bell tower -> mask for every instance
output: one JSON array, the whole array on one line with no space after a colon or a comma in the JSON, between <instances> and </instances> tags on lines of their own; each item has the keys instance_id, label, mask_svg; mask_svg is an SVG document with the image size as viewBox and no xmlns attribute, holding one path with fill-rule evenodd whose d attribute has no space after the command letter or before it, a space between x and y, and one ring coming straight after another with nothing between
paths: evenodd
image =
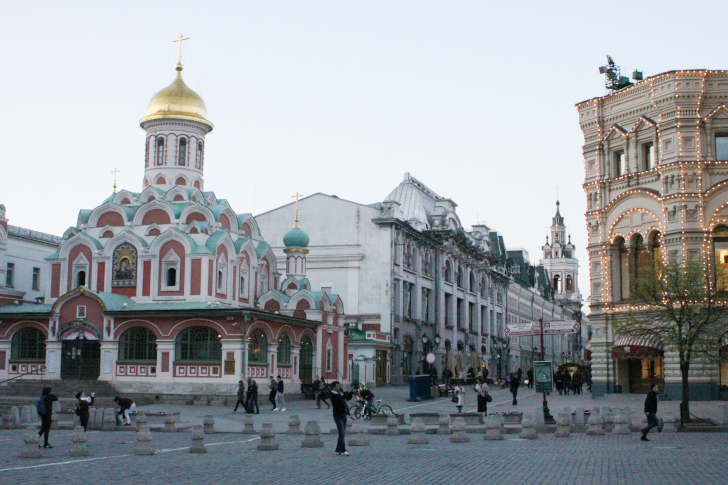
<instances>
[{"instance_id":1,"label":"bell tower","mask_svg":"<svg viewBox=\"0 0 728 485\"><path fill-rule=\"evenodd\" d=\"M571 242L570 235L567 236L563 217L560 213L560 202L556 200L556 213L552 220L550 242L548 235L545 244L542 248L543 254L540 263L548 272L554 292L554 299L566 302L581 302L581 296L578 289L578 261L575 257L575 247Z\"/></svg>"}]
</instances>

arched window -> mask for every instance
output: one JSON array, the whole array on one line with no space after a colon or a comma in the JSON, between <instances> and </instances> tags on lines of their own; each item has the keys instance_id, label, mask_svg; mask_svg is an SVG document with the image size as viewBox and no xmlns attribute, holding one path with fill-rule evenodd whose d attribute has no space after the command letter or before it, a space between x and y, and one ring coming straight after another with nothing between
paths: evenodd
<instances>
[{"instance_id":1,"label":"arched window","mask_svg":"<svg viewBox=\"0 0 728 485\"><path fill-rule=\"evenodd\" d=\"M178 159L178 165L183 166L186 164L187 152L187 138L180 138L179 142Z\"/></svg>"},{"instance_id":2,"label":"arched window","mask_svg":"<svg viewBox=\"0 0 728 485\"><path fill-rule=\"evenodd\" d=\"M167 269L166 278L166 286L169 287L173 287L177 286L177 275L176 268L169 268Z\"/></svg>"},{"instance_id":3,"label":"arched window","mask_svg":"<svg viewBox=\"0 0 728 485\"><path fill-rule=\"evenodd\" d=\"M557 274L558 275L554 275L553 280L553 288L556 293L561 293L561 276Z\"/></svg>"},{"instance_id":4,"label":"arched window","mask_svg":"<svg viewBox=\"0 0 728 485\"><path fill-rule=\"evenodd\" d=\"M717 226L713 232L713 244L715 271L715 285L717 291L721 293L728 292L728 227L722 226Z\"/></svg>"},{"instance_id":5,"label":"arched window","mask_svg":"<svg viewBox=\"0 0 728 485\"><path fill-rule=\"evenodd\" d=\"M76 286L85 286L86 284L86 272L82 270L83 271L78 271L76 278Z\"/></svg>"},{"instance_id":6,"label":"arched window","mask_svg":"<svg viewBox=\"0 0 728 485\"><path fill-rule=\"evenodd\" d=\"M469 288L468 288L470 292L474 292L477 290L475 281L475 276L474 272L471 271L469 281Z\"/></svg>"},{"instance_id":7,"label":"arched window","mask_svg":"<svg viewBox=\"0 0 728 485\"><path fill-rule=\"evenodd\" d=\"M457 277L457 286L462 288L463 286L463 270L461 266L458 266Z\"/></svg>"},{"instance_id":8,"label":"arched window","mask_svg":"<svg viewBox=\"0 0 728 485\"><path fill-rule=\"evenodd\" d=\"M266 335L262 330L257 329L252 332L249 342L248 359L250 363L259 363L268 364L268 344Z\"/></svg>"},{"instance_id":9,"label":"arched window","mask_svg":"<svg viewBox=\"0 0 728 485\"><path fill-rule=\"evenodd\" d=\"M220 361L222 354L221 336L213 328L198 326L188 328L179 333L176 339L176 343L175 360L182 361Z\"/></svg>"},{"instance_id":10,"label":"arched window","mask_svg":"<svg viewBox=\"0 0 728 485\"><path fill-rule=\"evenodd\" d=\"M119 360L148 361L157 361L157 352L156 337L152 331L143 327L132 327L126 331L120 336L119 343Z\"/></svg>"},{"instance_id":11,"label":"arched window","mask_svg":"<svg viewBox=\"0 0 728 485\"><path fill-rule=\"evenodd\" d=\"M203 148L203 144L200 140L197 145L196 167L195 168L200 169L202 165Z\"/></svg>"},{"instance_id":12,"label":"arched window","mask_svg":"<svg viewBox=\"0 0 728 485\"><path fill-rule=\"evenodd\" d=\"M573 285L573 279L571 275L567 275L566 280L566 291L569 292L574 290Z\"/></svg>"},{"instance_id":13,"label":"arched window","mask_svg":"<svg viewBox=\"0 0 728 485\"><path fill-rule=\"evenodd\" d=\"M155 165L164 165L164 147L165 143L163 137L157 137L156 142L156 148Z\"/></svg>"},{"instance_id":14,"label":"arched window","mask_svg":"<svg viewBox=\"0 0 728 485\"><path fill-rule=\"evenodd\" d=\"M45 337L40 330L33 328L23 328L14 334L12 338L11 349L11 359L22 359L45 360Z\"/></svg>"},{"instance_id":15,"label":"arched window","mask_svg":"<svg viewBox=\"0 0 728 485\"><path fill-rule=\"evenodd\" d=\"M450 262L448 259L445 264L445 281L449 283L452 283L452 267Z\"/></svg>"},{"instance_id":16,"label":"arched window","mask_svg":"<svg viewBox=\"0 0 728 485\"><path fill-rule=\"evenodd\" d=\"M482 278L481 280L480 287L480 291L481 297L486 298L487 298L487 292L488 294L485 278Z\"/></svg>"},{"instance_id":17,"label":"arched window","mask_svg":"<svg viewBox=\"0 0 728 485\"><path fill-rule=\"evenodd\" d=\"M278 348L277 352L278 358L278 364L283 365L291 365L291 342L289 337L284 333L278 338Z\"/></svg>"}]
</instances>

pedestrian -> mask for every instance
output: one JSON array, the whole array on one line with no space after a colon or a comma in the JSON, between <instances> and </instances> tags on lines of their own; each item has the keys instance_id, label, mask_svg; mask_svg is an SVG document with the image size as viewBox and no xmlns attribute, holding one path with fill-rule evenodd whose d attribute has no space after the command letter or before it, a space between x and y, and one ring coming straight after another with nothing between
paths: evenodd
<instances>
[{"instance_id":1,"label":"pedestrian","mask_svg":"<svg viewBox=\"0 0 728 485\"><path fill-rule=\"evenodd\" d=\"M273 405L272 411L277 411L276 401L277 387L277 383L274 377L270 375L269 388L269 402Z\"/></svg>"},{"instance_id":2,"label":"pedestrian","mask_svg":"<svg viewBox=\"0 0 728 485\"><path fill-rule=\"evenodd\" d=\"M574 376L572 384L574 394L581 394L581 388L583 383L583 379L581 374L582 373L578 371L574 373Z\"/></svg>"},{"instance_id":3,"label":"pedestrian","mask_svg":"<svg viewBox=\"0 0 728 485\"><path fill-rule=\"evenodd\" d=\"M477 413L483 413L484 416L487 416L487 405L489 394L489 389L483 378L479 377L476 384L475 389L477 396Z\"/></svg>"},{"instance_id":4,"label":"pedestrian","mask_svg":"<svg viewBox=\"0 0 728 485\"><path fill-rule=\"evenodd\" d=\"M122 415L126 422L125 422L124 426L131 426L130 412L134 410L136 405L132 399L126 398L121 398L117 396L114 400L116 403L120 405L119 415Z\"/></svg>"},{"instance_id":5,"label":"pedestrian","mask_svg":"<svg viewBox=\"0 0 728 485\"><path fill-rule=\"evenodd\" d=\"M340 381L334 381L332 384L333 388L330 394L333 408L333 416L338 432L338 439L335 451L336 455L350 456L350 454L346 449L345 437L348 409L347 401L351 400L353 393L353 387L351 384L348 391L344 393Z\"/></svg>"},{"instance_id":6,"label":"pedestrian","mask_svg":"<svg viewBox=\"0 0 728 485\"><path fill-rule=\"evenodd\" d=\"M315 400L317 409L320 409L320 405L321 399L320 400L321 392L320 394L321 388L321 381L318 375L314 377L316 378L312 384L313 387Z\"/></svg>"},{"instance_id":7,"label":"pedestrian","mask_svg":"<svg viewBox=\"0 0 728 485\"><path fill-rule=\"evenodd\" d=\"M463 381L457 380L455 382L454 396L453 399L456 403L456 407L458 408L458 413L462 415L462 409L464 405L464 400L466 394Z\"/></svg>"},{"instance_id":8,"label":"pedestrian","mask_svg":"<svg viewBox=\"0 0 728 485\"><path fill-rule=\"evenodd\" d=\"M278 379L277 383L275 400L277 409L282 412L286 411L285 405L284 392L284 384L282 379L280 375L278 375Z\"/></svg>"},{"instance_id":9,"label":"pedestrian","mask_svg":"<svg viewBox=\"0 0 728 485\"><path fill-rule=\"evenodd\" d=\"M513 399L512 404L514 405L518 405L517 398L518 389L520 385L520 379L517 374L513 376L511 378L510 387L510 391L513 395Z\"/></svg>"},{"instance_id":10,"label":"pedestrian","mask_svg":"<svg viewBox=\"0 0 728 485\"><path fill-rule=\"evenodd\" d=\"M570 374L568 370L564 370L563 374L562 375L562 386L564 393L564 395L568 395L569 393L570 388L571 384L571 378Z\"/></svg>"},{"instance_id":11,"label":"pedestrian","mask_svg":"<svg viewBox=\"0 0 728 485\"><path fill-rule=\"evenodd\" d=\"M519 367L517 371L517 376L520 382L522 380L523 370Z\"/></svg>"},{"instance_id":12,"label":"pedestrian","mask_svg":"<svg viewBox=\"0 0 728 485\"><path fill-rule=\"evenodd\" d=\"M556 388L559 393L559 395L562 395L562 372L559 368L554 375L554 381Z\"/></svg>"},{"instance_id":13,"label":"pedestrian","mask_svg":"<svg viewBox=\"0 0 728 485\"><path fill-rule=\"evenodd\" d=\"M246 400L246 396L245 387L244 381L240 380L239 381L237 392L237 401L234 410L234 414L237 410L239 405L243 404L242 405L246 412L248 411Z\"/></svg>"},{"instance_id":14,"label":"pedestrian","mask_svg":"<svg viewBox=\"0 0 728 485\"><path fill-rule=\"evenodd\" d=\"M533 388L533 380L534 376L533 369L531 368L527 371L528 387L529 388Z\"/></svg>"},{"instance_id":15,"label":"pedestrian","mask_svg":"<svg viewBox=\"0 0 728 485\"><path fill-rule=\"evenodd\" d=\"M79 401L77 405L76 412L80 419L80 423L83 428L86 433L90 415L89 411L89 407L93 404L95 397L95 393L92 392L90 396L85 395L84 391L79 391L76 395L76 399Z\"/></svg>"},{"instance_id":16,"label":"pedestrian","mask_svg":"<svg viewBox=\"0 0 728 485\"><path fill-rule=\"evenodd\" d=\"M446 389L452 389L451 385L451 381L453 376L453 372L448 368L446 368L443 372L443 378L445 383Z\"/></svg>"},{"instance_id":17,"label":"pedestrian","mask_svg":"<svg viewBox=\"0 0 728 485\"><path fill-rule=\"evenodd\" d=\"M48 442L50 429L52 421L51 417L52 415L52 403L58 400L58 399L55 395L51 394L51 387L46 387L42 389L42 394L36 405L36 409L41 419L41 429L38 433L38 436L44 435L44 444L41 448L54 448ZM41 446L39 443L39 449Z\"/></svg>"},{"instance_id":18,"label":"pedestrian","mask_svg":"<svg viewBox=\"0 0 728 485\"><path fill-rule=\"evenodd\" d=\"M641 429L642 436L641 437L641 441L650 441L647 437L647 435L651 429L659 425L659 421L656 415L658 406L657 392L658 388L657 384L653 384L646 398L644 406L644 411L647 417L648 424L646 428Z\"/></svg>"},{"instance_id":19,"label":"pedestrian","mask_svg":"<svg viewBox=\"0 0 728 485\"><path fill-rule=\"evenodd\" d=\"M255 380L251 380L248 387L248 405L246 411L249 414L259 414L258 399L258 386Z\"/></svg>"}]
</instances>

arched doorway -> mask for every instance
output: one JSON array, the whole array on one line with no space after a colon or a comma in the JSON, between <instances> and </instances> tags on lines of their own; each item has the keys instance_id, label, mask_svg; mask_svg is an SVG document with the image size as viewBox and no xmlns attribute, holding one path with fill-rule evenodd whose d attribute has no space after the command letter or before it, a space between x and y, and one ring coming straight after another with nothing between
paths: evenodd
<instances>
[{"instance_id":1,"label":"arched doorway","mask_svg":"<svg viewBox=\"0 0 728 485\"><path fill-rule=\"evenodd\" d=\"M299 377L302 383L307 383L312 382L313 364L313 345L311 339L305 336L301 338L300 360Z\"/></svg>"},{"instance_id":2,"label":"arched doorway","mask_svg":"<svg viewBox=\"0 0 728 485\"><path fill-rule=\"evenodd\" d=\"M83 321L77 320L60 327L59 334L62 342L61 353L61 379L93 380L98 379L100 372L100 335L95 326Z\"/></svg>"}]
</instances>

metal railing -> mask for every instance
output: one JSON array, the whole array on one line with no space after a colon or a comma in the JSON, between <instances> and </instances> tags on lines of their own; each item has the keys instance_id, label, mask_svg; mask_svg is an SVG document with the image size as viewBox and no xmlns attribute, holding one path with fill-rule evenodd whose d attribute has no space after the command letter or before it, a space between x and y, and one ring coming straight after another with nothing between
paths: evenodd
<instances>
[{"instance_id":1,"label":"metal railing","mask_svg":"<svg viewBox=\"0 0 728 485\"><path fill-rule=\"evenodd\" d=\"M46 366L40 366L36 371L24 373L14 377L0 381L0 385L2 385L10 381L29 375L39 375L44 376L46 368Z\"/></svg>"}]
</instances>

